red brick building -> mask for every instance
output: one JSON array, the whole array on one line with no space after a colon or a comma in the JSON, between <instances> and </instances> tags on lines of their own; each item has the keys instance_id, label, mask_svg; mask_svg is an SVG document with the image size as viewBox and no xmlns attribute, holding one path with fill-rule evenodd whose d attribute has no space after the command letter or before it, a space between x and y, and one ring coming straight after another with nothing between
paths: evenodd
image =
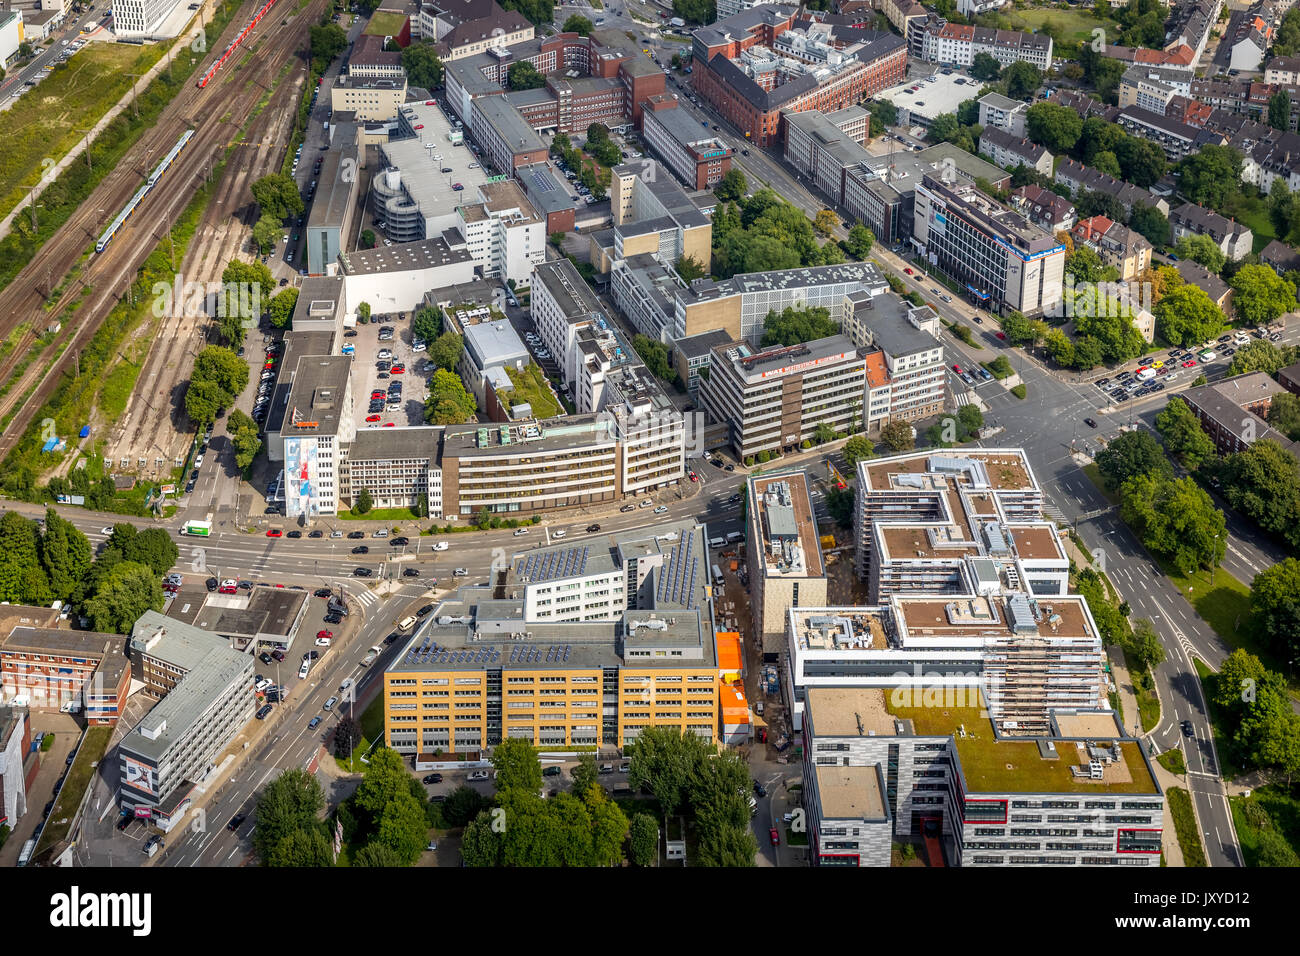
<instances>
[{"instance_id":1,"label":"red brick building","mask_svg":"<svg viewBox=\"0 0 1300 956\"><path fill-rule=\"evenodd\" d=\"M130 666L125 654L125 639L119 635L36 626L18 625L0 640L0 688L6 698L25 698L32 710L57 710L72 703L79 711L84 705L87 721L92 724L114 724L129 692Z\"/></svg>"},{"instance_id":2,"label":"red brick building","mask_svg":"<svg viewBox=\"0 0 1300 956\"><path fill-rule=\"evenodd\" d=\"M795 15L770 6L759 5L694 33L692 83L696 91L755 143L764 147L781 141L781 111L798 112L817 109L827 113L859 103L906 79L907 50L905 40L892 34L811 20L797 20Z\"/></svg>"}]
</instances>

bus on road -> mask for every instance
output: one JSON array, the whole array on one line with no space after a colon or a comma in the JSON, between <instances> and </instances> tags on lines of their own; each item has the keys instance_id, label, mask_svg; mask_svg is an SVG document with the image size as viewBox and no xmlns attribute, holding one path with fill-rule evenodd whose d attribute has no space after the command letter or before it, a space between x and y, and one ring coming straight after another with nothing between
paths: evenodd
<instances>
[{"instance_id":1,"label":"bus on road","mask_svg":"<svg viewBox=\"0 0 1300 956\"><path fill-rule=\"evenodd\" d=\"M188 521L181 530L181 534L206 537L211 535L212 525L211 521Z\"/></svg>"}]
</instances>

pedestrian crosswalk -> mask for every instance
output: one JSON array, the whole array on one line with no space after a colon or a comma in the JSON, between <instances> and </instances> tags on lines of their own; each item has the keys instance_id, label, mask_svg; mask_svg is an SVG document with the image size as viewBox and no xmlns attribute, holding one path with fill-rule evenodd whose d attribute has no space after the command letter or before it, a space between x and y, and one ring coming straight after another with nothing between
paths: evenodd
<instances>
[{"instance_id":1,"label":"pedestrian crosswalk","mask_svg":"<svg viewBox=\"0 0 1300 956\"><path fill-rule=\"evenodd\" d=\"M349 596L357 601L364 607L367 607L379 603L380 598L377 594L364 587L354 590L344 589Z\"/></svg>"}]
</instances>

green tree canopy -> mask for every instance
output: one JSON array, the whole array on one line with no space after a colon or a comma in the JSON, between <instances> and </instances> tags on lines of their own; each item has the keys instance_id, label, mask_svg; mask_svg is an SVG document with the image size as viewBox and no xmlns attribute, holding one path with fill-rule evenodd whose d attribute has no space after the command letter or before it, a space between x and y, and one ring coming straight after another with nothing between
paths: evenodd
<instances>
[{"instance_id":1,"label":"green tree canopy","mask_svg":"<svg viewBox=\"0 0 1300 956\"><path fill-rule=\"evenodd\" d=\"M865 259L870 252L875 242L875 237L871 230L860 222L850 228L844 244L846 252L854 258L860 260Z\"/></svg>"},{"instance_id":2,"label":"green tree canopy","mask_svg":"<svg viewBox=\"0 0 1300 956\"><path fill-rule=\"evenodd\" d=\"M1243 159L1242 154L1231 146L1207 145L1183 159L1176 168L1179 175L1180 190L1194 203L1214 209L1224 206L1228 200L1240 195L1240 176Z\"/></svg>"},{"instance_id":3,"label":"green tree canopy","mask_svg":"<svg viewBox=\"0 0 1300 956\"><path fill-rule=\"evenodd\" d=\"M456 333L449 331L440 335L427 345L427 351L428 359L439 368L454 372L463 352L463 337Z\"/></svg>"},{"instance_id":4,"label":"green tree canopy","mask_svg":"<svg viewBox=\"0 0 1300 956\"><path fill-rule=\"evenodd\" d=\"M264 218L270 216L277 228L288 218L300 215L305 209L304 202L295 181L289 176L276 173L265 176L251 184L250 189L261 210ZM272 244L277 237L274 233L271 237Z\"/></svg>"},{"instance_id":5,"label":"green tree canopy","mask_svg":"<svg viewBox=\"0 0 1300 956\"><path fill-rule=\"evenodd\" d=\"M48 576L50 592L56 597L66 601L78 598L82 593L93 563L93 549L86 535L52 508L46 510L45 527L40 542L41 565Z\"/></svg>"},{"instance_id":6,"label":"green tree canopy","mask_svg":"<svg viewBox=\"0 0 1300 956\"><path fill-rule=\"evenodd\" d=\"M829 310L822 307L799 309L788 307L781 312L770 311L765 320L761 346L766 347L776 345L788 346L810 342L837 334L841 327L831 320Z\"/></svg>"},{"instance_id":7,"label":"green tree canopy","mask_svg":"<svg viewBox=\"0 0 1300 956\"><path fill-rule=\"evenodd\" d=\"M1032 64L1022 60L1013 63L1004 70L1002 77L1007 86L1007 95L1013 98L1028 100L1033 96L1042 85L1043 79L1041 71Z\"/></svg>"},{"instance_id":8,"label":"green tree canopy","mask_svg":"<svg viewBox=\"0 0 1300 956\"><path fill-rule=\"evenodd\" d=\"M530 741L519 738L508 738L494 748L491 760L496 771L497 787L498 791L510 788L518 788L535 793L541 789L542 777L541 766L536 749Z\"/></svg>"},{"instance_id":9,"label":"green tree canopy","mask_svg":"<svg viewBox=\"0 0 1300 956\"><path fill-rule=\"evenodd\" d=\"M1112 441L1096 458L1099 471L1108 488L1117 489L1132 478L1144 475L1166 476L1171 474L1171 468L1160 445L1150 433L1143 429L1124 433Z\"/></svg>"},{"instance_id":10,"label":"green tree canopy","mask_svg":"<svg viewBox=\"0 0 1300 956\"><path fill-rule=\"evenodd\" d=\"M911 450L914 446L915 441L912 428L907 422L899 421L892 421L881 429L881 441L894 452L901 452Z\"/></svg>"},{"instance_id":11,"label":"green tree canopy","mask_svg":"<svg viewBox=\"0 0 1300 956\"><path fill-rule=\"evenodd\" d=\"M51 582L39 558L39 543L36 523L13 511L7 511L0 518L0 600L20 605L47 605L51 599Z\"/></svg>"},{"instance_id":12,"label":"green tree canopy","mask_svg":"<svg viewBox=\"0 0 1300 956\"><path fill-rule=\"evenodd\" d=\"M509 67L507 79L508 88L512 91L536 89L544 87L547 79L529 61L521 60L514 63Z\"/></svg>"},{"instance_id":13,"label":"green tree canopy","mask_svg":"<svg viewBox=\"0 0 1300 956\"><path fill-rule=\"evenodd\" d=\"M998 79L1001 73L1001 67L997 59L985 52L975 54L970 70L971 75L978 80L986 81L993 81Z\"/></svg>"},{"instance_id":14,"label":"green tree canopy","mask_svg":"<svg viewBox=\"0 0 1300 956\"><path fill-rule=\"evenodd\" d=\"M271 298L268 304L268 312L272 325L277 328L286 329L290 327L292 317L299 295L299 289L291 286L284 289Z\"/></svg>"},{"instance_id":15,"label":"green tree canopy","mask_svg":"<svg viewBox=\"0 0 1300 956\"><path fill-rule=\"evenodd\" d=\"M129 633L136 620L147 610L161 611L163 604L161 581L152 569L145 565L132 561L119 561L98 578L94 591L83 604L85 612L95 630L108 633Z\"/></svg>"},{"instance_id":16,"label":"green tree canopy","mask_svg":"<svg viewBox=\"0 0 1300 956\"><path fill-rule=\"evenodd\" d=\"M281 222L271 215L264 213L252 229L251 236L261 255L268 255L273 250L275 243L280 236Z\"/></svg>"},{"instance_id":17,"label":"green tree canopy","mask_svg":"<svg viewBox=\"0 0 1300 956\"><path fill-rule=\"evenodd\" d=\"M658 825L654 817L646 813L636 813L630 822L629 859L636 866L645 867L654 865L658 858Z\"/></svg>"},{"instance_id":18,"label":"green tree canopy","mask_svg":"<svg viewBox=\"0 0 1300 956\"><path fill-rule=\"evenodd\" d=\"M1224 323L1223 313L1202 288L1191 284L1184 284L1166 293L1153 308L1158 334L1173 344L1190 346L1210 339L1218 334Z\"/></svg>"},{"instance_id":19,"label":"green tree canopy","mask_svg":"<svg viewBox=\"0 0 1300 956\"><path fill-rule=\"evenodd\" d=\"M1226 548L1226 523L1223 513L1216 508L1207 493L1190 478L1174 479L1156 472L1132 476L1120 486L1121 503L1120 514L1150 551L1168 557L1182 574L1190 574L1199 569L1217 566Z\"/></svg>"},{"instance_id":20,"label":"green tree canopy","mask_svg":"<svg viewBox=\"0 0 1300 956\"><path fill-rule=\"evenodd\" d=\"M402 65L407 75L410 85L432 90L442 86L444 74L443 64L431 43L413 42L402 51Z\"/></svg>"},{"instance_id":21,"label":"green tree canopy","mask_svg":"<svg viewBox=\"0 0 1300 956\"><path fill-rule=\"evenodd\" d=\"M320 832L321 824L317 817L325 807L324 794L316 778L304 770L296 768L282 773L264 787L258 798L256 809L256 826L253 832L253 849L265 865L271 865L269 858L278 851L284 841L296 832Z\"/></svg>"},{"instance_id":22,"label":"green tree canopy","mask_svg":"<svg viewBox=\"0 0 1300 956\"><path fill-rule=\"evenodd\" d=\"M414 338L422 340L428 343L432 342L442 333L443 321L441 309L436 307L427 306L418 310L412 318L412 334Z\"/></svg>"},{"instance_id":23,"label":"green tree canopy","mask_svg":"<svg viewBox=\"0 0 1300 956\"><path fill-rule=\"evenodd\" d=\"M1214 444L1201 426L1200 421L1182 398L1174 396L1156 417L1155 426L1170 454L1182 462L1186 468L1193 470L1214 457Z\"/></svg>"},{"instance_id":24,"label":"green tree canopy","mask_svg":"<svg viewBox=\"0 0 1300 956\"><path fill-rule=\"evenodd\" d=\"M1192 260L1204 266L1210 271L1216 274L1221 271L1226 261L1226 256L1221 250L1219 246L1210 236L1201 234L1188 234L1180 238L1175 246L1175 252L1180 258Z\"/></svg>"},{"instance_id":25,"label":"green tree canopy","mask_svg":"<svg viewBox=\"0 0 1300 956\"><path fill-rule=\"evenodd\" d=\"M429 394L425 404L425 420L431 424L458 424L471 420L476 413L477 404L474 396L466 390L458 375L444 369L438 369L430 380Z\"/></svg>"},{"instance_id":26,"label":"green tree canopy","mask_svg":"<svg viewBox=\"0 0 1300 956\"><path fill-rule=\"evenodd\" d=\"M859 435L848 438L843 447L842 453L847 466L851 469L856 469L856 465L859 461L868 460L874 456L874 447L871 441L864 436Z\"/></svg>"},{"instance_id":27,"label":"green tree canopy","mask_svg":"<svg viewBox=\"0 0 1300 956\"><path fill-rule=\"evenodd\" d=\"M1244 450L1227 456L1219 472L1224 499L1235 509L1255 521L1260 527L1284 540L1293 549L1300 548L1300 465L1290 453L1269 438L1256 441Z\"/></svg>"},{"instance_id":28,"label":"green tree canopy","mask_svg":"<svg viewBox=\"0 0 1300 956\"><path fill-rule=\"evenodd\" d=\"M1277 275L1270 267L1262 265L1246 265L1241 267L1230 281L1234 292L1233 306L1239 317L1245 322L1256 325L1268 323L1286 312L1294 310L1297 304L1295 284Z\"/></svg>"},{"instance_id":29,"label":"green tree canopy","mask_svg":"<svg viewBox=\"0 0 1300 956\"><path fill-rule=\"evenodd\" d=\"M1258 637L1279 657L1293 661L1300 653L1300 560L1289 557L1281 562L1268 567L1255 576L1251 588L1251 624Z\"/></svg>"},{"instance_id":30,"label":"green tree canopy","mask_svg":"<svg viewBox=\"0 0 1300 956\"><path fill-rule=\"evenodd\" d=\"M594 28L593 24L588 18L576 13L569 16L565 21L562 28L562 32L569 33L576 33L585 37L589 35Z\"/></svg>"},{"instance_id":31,"label":"green tree canopy","mask_svg":"<svg viewBox=\"0 0 1300 956\"><path fill-rule=\"evenodd\" d=\"M1055 154L1069 153L1073 150L1081 135L1083 122L1078 113L1067 107L1052 103L1038 103L1028 108L1027 115L1027 132L1030 139Z\"/></svg>"}]
</instances>

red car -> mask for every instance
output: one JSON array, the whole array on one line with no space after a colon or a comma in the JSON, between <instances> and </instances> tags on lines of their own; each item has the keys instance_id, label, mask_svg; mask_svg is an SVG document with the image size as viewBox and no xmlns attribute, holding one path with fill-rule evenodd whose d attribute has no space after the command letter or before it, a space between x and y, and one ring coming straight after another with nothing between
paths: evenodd
<instances>
[{"instance_id":1,"label":"red car","mask_svg":"<svg viewBox=\"0 0 1300 956\"><path fill-rule=\"evenodd\" d=\"M365 420L367 423L371 423L380 421L381 416L376 414L367 416Z\"/></svg>"},{"instance_id":2,"label":"red car","mask_svg":"<svg viewBox=\"0 0 1300 956\"><path fill-rule=\"evenodd\" d=\"M773 846L779 846L780 842L779 831L774 827L769 829L770 840Z\"/></svg>"},{"instance_id":3,"label":"red car","mask_svg":"<svg viewBox=\"0 0 1300 956\"><path fill-rule=\"evenodd\" d=\"M1198 363L1194 360L1190 360L1182 362L1182 367L1185 368L1195 367Z\"/></svg>"},{"instance_id":4,"label":"red car","mask_svg":"<svg viewBox=\"0 0 1300 956\"><path fill-rule=\"evenodd\" d=\"M413 127L414 130L420 130L424 128L423 124L418 124Z\"/></svg>"},{"instance_id":5,"label":"red car","mask_svg":"<svg viewBox=\"0 0 1300 956\"><path fill-rule=\"evenodd\" d=\"M395 423L390 421L391 422L388 422L384 423L382 427L395 427Z\"/></svg>"},{"instance_id":6,"label":"red car","mask_svg":"<svg viewBox=\"0 0 1300 956\"><path fill-rule=\"evenodd\" d=\"M954 363L952 367L954 371L959 374L961 373L961 369L958 363Z\"/></svg>"},{"instance_id":7,"label":"red car","mask_svg":"<svg viewBox=\"0 0 1300 956\"><path fill-rule=\"evenodd\" d=\"M371 394L371 400L377 401L385 399L387 394L384 390L374 390Z\"/></svg>"},{"instance_id":8,"label":"red car","mask_svg":"<svg viewBox=\"0 0 1300 956\"><path fill-rule=\"evenodd\" d=\"M396 365L391 368L391 375L400 375L405 373L405 367L400 365Z\"/></svg>"},{"instance_id":9,"label":"red car","mask_svg":"<svg viewBox=\"0 0 1300 956\"><path fill-rule=\"evenodd\" d=\"M321 629L316 636L319 639L331 639L333 635L332 631L325 629Z\"/></svg>"},{"instance_id":10,"label":"red car","mask_svg":"<svg viewBox=\"0 0 1300 956\"><path fill-rule=\"evenodd\" d=\"M1000 331L996 333L996 337L1000 340L1006 340L1006 334Z\"/></svg>"},{"instance_id":11,"label":"red car","mask_svg":"<svg viewBox=\"0 0 1300 956\"><path fill-rule=\"evenodd\" d=\"M695 472L691 471L689 473L689 477L692 482L698 482L698 477Z\"/></svg>"},{"instance_id":12,"label":"red car","mask_svg":"<svg viewBox=\"0 0 1300 956\"><path fill-rule=\"evenodd\" d=\"M905 268L904 272L908 275L913 275L914 271L910 268Z\"/></svg>"},{"instance_id":13,"label":"red car","mask_svg":"<svg viewBox=\"0 0 1300 956\"><path fill-rule=\"evenodd\" d=\"M267 529L266 536L276 538L282 537L283 533L281 529L275 528Z\"/></svg>"}]
</instances>

